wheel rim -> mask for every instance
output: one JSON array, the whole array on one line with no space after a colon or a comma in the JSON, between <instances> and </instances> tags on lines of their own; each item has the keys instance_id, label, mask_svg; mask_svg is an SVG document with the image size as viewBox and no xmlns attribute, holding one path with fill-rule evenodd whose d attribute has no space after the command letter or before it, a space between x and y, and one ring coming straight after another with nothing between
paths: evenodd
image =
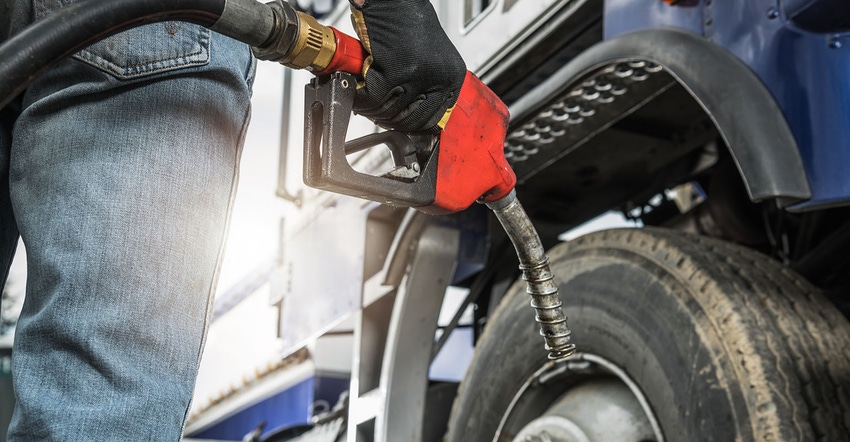
<instances>
[{"instance_id":1,"label":"wheel rim","mask_svg":"<svg viewBox=\"0 0 850 442\"><path fill-rule=\"evenodd\" d=\"M578 353L565 361L549 361L527 378L520 389L513 398L498 427L494 441L528 442L592 442L612 440L631 442L663 442L663 435L649 404L639 387L624 371L608 360L598 355L587 353Z\"/></svg>"}]
</instances>

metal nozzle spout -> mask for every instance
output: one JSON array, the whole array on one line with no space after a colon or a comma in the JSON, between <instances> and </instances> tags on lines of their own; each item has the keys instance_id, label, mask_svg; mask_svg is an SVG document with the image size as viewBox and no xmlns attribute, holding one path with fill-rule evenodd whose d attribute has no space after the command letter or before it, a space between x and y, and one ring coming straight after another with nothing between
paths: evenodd
<instances>
[{"instance_id":1,"label":"metal nozzle spout","mask_svg":"<svg viewBox=\"0 0 850 442\"><path fill-rule=\"evenodd\" d=\"M571 341L571 333L567 325L567 319L561 307L558 287L551 272L543 246L535 229L523 208L516 197L515 191L511 191L508 195L487 205L495 214L516 249L524 279L527 284L527 292L532 298L531 305L536 311L535 319L541 326L540 333L545 342L545 347L549 352L549 359L563 359L575 353L575 346Z\"/></svg>"}]
</instances>

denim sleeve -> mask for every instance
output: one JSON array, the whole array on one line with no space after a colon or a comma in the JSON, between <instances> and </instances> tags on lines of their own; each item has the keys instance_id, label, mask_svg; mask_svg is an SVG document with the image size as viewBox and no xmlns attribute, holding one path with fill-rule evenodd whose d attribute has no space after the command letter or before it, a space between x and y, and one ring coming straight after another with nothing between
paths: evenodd
<instances>
[{"instance_id":1,"label":"denim sleeve","mask_svg":"<svg viewBox=\"0 0 850 442\"><path fill-rule=\"evenodd\" d=\"M232 204L244 134L248 122L254 61L246 45L189 24L158 23L117 35L64 60L36 79L22 97L19 114L0 139L0 154L8 166L1 178L9 184L0 202L13 215L28 255L27 293L14 343L13 370L17 402L8 440L178 441L189 406ZM35 0L35 15L49 13L61 0Z\"/></svg>"}]
</instances>

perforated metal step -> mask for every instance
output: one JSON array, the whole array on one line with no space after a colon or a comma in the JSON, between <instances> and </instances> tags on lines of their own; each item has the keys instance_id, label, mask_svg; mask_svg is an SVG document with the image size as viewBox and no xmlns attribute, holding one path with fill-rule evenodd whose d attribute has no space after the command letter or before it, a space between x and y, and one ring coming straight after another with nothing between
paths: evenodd
<instances>
[{"instance_id":1,"label":"perforated metal step","mask_svg":"<svg viewBox=\"0 0 850 442\"><path fill-rule=\"evenodd\" d=\"M521 182L529 178L548 165L561 158L596 134L630 114L675 84L675 80L657 64L639 60L631 60L605 66L577 80L578 84L553 88L546 84L540 86L552 89L551 99L541 106L539 111L513 124L505 144L505 154Z\"/></svg>"}]
</instances>

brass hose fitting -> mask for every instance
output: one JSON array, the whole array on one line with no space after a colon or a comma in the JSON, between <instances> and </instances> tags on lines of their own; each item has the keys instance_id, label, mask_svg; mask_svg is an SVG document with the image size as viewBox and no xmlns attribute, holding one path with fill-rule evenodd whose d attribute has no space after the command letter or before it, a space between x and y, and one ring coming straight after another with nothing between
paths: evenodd
<instances>
[{"instance_id":1,"label":"brass hose fitting","mask_svg":"<svg viewBox=\"0 0 850 442\"><path fill-rule=\"evenodd\" d=\"M331 28L320 24L314 17L297 11L288 3L278 0L267 4L273 9L275 17L275 25L269 41L260 46L252 47L255 57L262 60L275 61L294 69L306 69L310 71L319 72L325 70L331 62L337 48L335 34Z\"/></svg>"},{"instance_id":2,"label":"brass hose fitting","mask_svg":"<svg viewBox=\"0 0 850 442\"><path fill-rule=\"evenodd\" d=\"M299 12L299 30L297 39L291 52L280 62L288 67L296 69L306 69L312 71L323 71L330 63L336 50L336 40L332 28L322 25L312 16Z\"/></svg>"}]
</instances>

